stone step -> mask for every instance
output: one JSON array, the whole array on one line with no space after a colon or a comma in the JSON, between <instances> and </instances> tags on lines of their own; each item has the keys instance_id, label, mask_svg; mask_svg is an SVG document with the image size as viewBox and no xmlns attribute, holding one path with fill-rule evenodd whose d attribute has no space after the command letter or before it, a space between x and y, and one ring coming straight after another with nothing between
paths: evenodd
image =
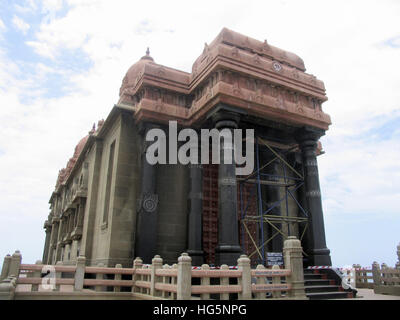
<instances>
[{"instance_id":1,"label":"stone step","mask_svg":"<svg viewBox=\"0 0 400 320\"><path fill-rule=\"evenodd\" d=\"M352 298L353 296L351 292L346 292L342 291L340 292L320 292L310 293L306 293L306 296L311 300L315 300L334 299L339 299Z\"/></svg>"},{"instance_id":2,"label":"stone step","mask_svg":"<svg viewBox=\"0 0 400 320\"><path fill-rule=\"evenodd\" d=\"M306 287L307 286L317 286L332 285L336 285L336 284L335 280L325 279L305 279L304 283Z\"/></svg>"},{"instance_id":3,"label":"stone step","mask_svg":"<svg viewBox=\"0 0 400 320\"><path fill-rule=\"evenodd\" d=\"M310 293L325 292L340 292L342 291L340 286L336 285L324 285L320 286L318 285L314 285L312 286L305 286L305 289L306 293Z\"/></svg>"},{"instance_id":4,"label":"stone step","mask_svg":"<svg viewBox=\"0 0 400 320\"><path fill-rule=\"evenodd\" d=\"M327 279L327 275L321 274L304 274L304 279L311 279L309 280L316 279Z\"/></svg>"}]
</instances>

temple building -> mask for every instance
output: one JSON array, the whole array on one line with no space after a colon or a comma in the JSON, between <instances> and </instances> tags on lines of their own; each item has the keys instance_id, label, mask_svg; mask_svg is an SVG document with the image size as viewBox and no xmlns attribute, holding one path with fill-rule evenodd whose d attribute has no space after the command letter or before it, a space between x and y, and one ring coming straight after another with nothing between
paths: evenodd
<instances>
[{"instance_id":1,"label":"temple building","mask_svg":"<svg viewBox=\"0 0 400 320\"><path fill-rule=\"evenodd\" d=\"M329 115L322 111L322 103L327 100L324 83L313 75L307 73L302 59L294 54L224 28L194 62L190 73L157 64L149 52L129 68L122 82L119 98L106 119L101 121L77 144L73 156L59 173L55 188L50 199L50 213L44 225L46 234L43 257L43 263L54 264L60 261L65 264L75 264L78 256L85 256L87 264L113 266L118 263L130 268L134 258L140 256L146 264L158 253L166 263L174 263L181 252L189 252L195 266L203 263L235 265L240 253L246 253L253 263L266 263L269 253L282 252L283 240L290 236L301 238L305 265L331 265L330 252L326 245L317 158L323 152L319 141L331 123ZM176 121L179 129L254 129L254 171L247 175L235 175L236 163L204 164L150 164L145 157L150 144L144 139L148 131L154 128L164 129L167 134L170 121ZM227 144L222 143L222 152L229 152Z\"/></svg>"}]
</instances>

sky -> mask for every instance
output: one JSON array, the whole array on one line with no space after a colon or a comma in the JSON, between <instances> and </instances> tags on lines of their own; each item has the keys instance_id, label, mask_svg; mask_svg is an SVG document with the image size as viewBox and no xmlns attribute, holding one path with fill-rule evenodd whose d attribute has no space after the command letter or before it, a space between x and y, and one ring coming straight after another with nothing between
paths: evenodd
<instances>
[{"instance_id":1,"label":"sky","mask_svg":"<svg viewBox=\"0 0 400 320\"><path fill-rule=\"evenodd\" d=\"M43 224L49 213L48 201L55 185L58 171L65 166L79 140L89 132L94 122L106 118L112 107L118 101L121 82L128 68L143 56L148 46L156 63L189 72L194 61L203 51L204 43L210 43L224 27L297 54L304 60L308 72L325 82L329 100L323 104L323 110L331 116L332 124L321 140L325 153L318 158L327 243L334 266L342 267L356 263L369 267L374 260L392 266L397 262L396 248L400 239L400 0L359 1L355 0L340 1L187 1L18 0L0 0L0 259L17 249L21 251L24 263L33 263L42 257L45 234Z\"/></svg>"}]
</instances>

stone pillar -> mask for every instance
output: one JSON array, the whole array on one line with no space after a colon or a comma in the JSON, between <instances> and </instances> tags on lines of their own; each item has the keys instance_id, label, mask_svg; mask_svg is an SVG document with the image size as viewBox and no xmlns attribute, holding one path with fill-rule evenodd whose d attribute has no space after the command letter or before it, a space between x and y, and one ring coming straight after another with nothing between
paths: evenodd
<instances>
[{"instance_id":1,"label":"stone pillar","mask_svg":"<svg viewBox=\"0 0 400 320\"><path fill-rule=\"evenodd\" d=\"M82 237L83 220L85 207L85 200L84 198L80 198L79 203L75 212L74 226L73 231L71 234L72 241L71 250L71 260L74 261L80 254L81 256L80 245L80 241Z\"/></svg>"},{"instance_id":2,"label":"stone pillar","mask_svg":"<svg viewBox=\"0 0 400 320\"><path fill-rule=\"evenodd\" d=\"M241 300L251 300L252 295L251 278L251 270L250 259L245 255L241 255L237 262L238 268L238 270L242 271L242 275L239 279L239 283L242 287L242 292L238 294L238 299Z\"/></svg>"},{"instance_id":3,"label":"stone pillar","mask_svg":"<svg viewBox=\"0 0 400 320\"><path fill-rule=\"evenodd\" d=\"M82 291L83 289L84 280L85 270L86 260L84 256L79 256L77 259L76 264L75 279L74 286L74 290L77 291Z\"/></svg>"},{"instance_id":4,"label":"stone pillar","mask_svg":"<svg viewBox=\"0 0 400 320\"><path fill-rule=\"evenodd\" d=\"M135 248L134 256L140 256L143 260L144 263L150 264L152 259L156 255L157 243L157 234L158 202L158 196L156 193L156 179L157 169L156 165L152 165L147 161L146 156L147 150L150 144L145 139L147 132L156 126L145 124L142 129L143 143L143 150L141 156L141 194L138 201L138 205Z\"/></svg>"},{"instance_id":5,"label":"stone pillar","mask_svg":"<svg viewBox=\"0 0 400 320\"><path fill-rule=\"evenodd\" d=\"M140 288L139 288L135 286L135 282L139 280L141 276L136 274L136 270L142 268L143 262L141 258L139 257L137 257L133 262L133 268L135 271L132 276L133 285L132 286L132 293L136 292L140 292Z\"/></svg>"},{"instance_id":6,"label":"stone pillar","mask_svg":"<svg viewBox=\"0 0 400 320\"><path fill-rule=\"evenodd\" d=\"M85 198L81 198L79 208L77 219L77 226L75 226L79 229L80 227L82 230L83 226L84 218L86 204L86 200Z\"/></svg>"},{"instance_id":7,"label":"stone pillar","mask_svg":"<svg viewBox=\"0 0 400 320\"><path fill-rule=\"evenodd\" d=\"M13 277L18 277L19 275L19 270L21 263L22 259L22 255L21 255L19 250L16 250L12 256L11 255L11 260L10 262L8 276Z\"/></svg>"},{"instance_id":8,"label":"stone pillar","mask_svg":"<svg viewBox=\"0 0 400 320\"><path fill-rule=\"evenodd\" d=\"M400 242L399 245L397 247L397 251L398 261L395 266L397 269L400 269Z\"/></svg>"},{"instance_id":9,"label":"stone pillar","mask_svg":"<svg viewBox=\"0 0 400 320\"><path fill-rule=\"evenodd\" d=\"M182 255L178 258L178 262L177 285L177 300L190 300L191 298L191 257L186 253L182 253Z\"/></svg>"},{"instance_id":10,"label":"stone pillar","mask_svg":"<svg viewBox=\"0 0 400 320\"><path fill-rule=\"evenodd\" d=\"M76 209L72 209L71 208L70 213L68 217L68 232L67 230L68 237L70 236L74 228L75 217L75 213Z\"/></svg>"},{"instance_id":11,"label":"stone pillar","mask_svg":"<svg viewBox=\"0 0 400 320\"><path fill-rule=\"evenodd\" d=\"M71 259L72 240L71 236L73 229L74 217L74 213L75 209L69 209L69 213L67 217L67 222L65 234L65 238L63 239L65 244L63 261L70 261Z\"/></svg>"},{"instance_id":12,"label":"stone pillar","mask_svg":"<svg viewBox=\"0 0 400 320\"><path fill-rule=\"evenodd\" d=\"M0 277L0 281L6 278L8 278L7 277L9 273L9 269L11 261L11 255L9 254L7 254L3 262L2 269Z\"/></svg>"},{"instance_id":13,"label":"stone pillar","mask_svg":"<svg viewBox=\"0 0 400 320\"><path fill-rule=\"evenodd\" d=\"M95 287L95 291L100 292L106 291L107 287L100 285L96 285ZM96 273L96 280L104 280L106 276L104 273ZM97 267L102 268L106 267L104 263L99 263L98 262Z\"/></svg>"},{"instance_id":14,"label":"stone pillar","mask_svg":"<svg viewBox=\"0 0 400 320\"><path fill-rule=\"evenodd\" d=\"M241 253L241 248L239 244L239 233L237 213L237 191L236 168L234 159L233 136L233 129L238 127L239 118L237 114L226 112L218 113L213 116L213 120L217 129L221 131L227 129L231 131L232 143L227 143L220 135L220 158L218 182L218 195L219 199L218 222L218 244L216 248L216 264L219 265L225 264L230 265L235 265ZM224 153L231 153L232 157L231 164L225 162Z\"/></svg>"},{"instance_id":15,"label":"stone pillar","mask_svg":"<svg viewBox=\"0 0 400 320\"><path fill-rule=\"evenodd\" d=\"M304 281L304 276L302 256L302 249L300 240L293 236L289 236L284 242L283 254L284 254L285 269L289 269L291 272L290 276L287 279L288 284L291 284L292 288L288 293L288 298L301 299L307 299L305 294Z\"/></svg>"},{"instance_id":16,"label":"stone pillar","mask_svg":"<svg viewBox=\"0 0 400 320\"><path fill-rule=\"evenodd\" d=\"M158 269L162 269L162 267L163 259L158 255L157 255L152 259L151 270L151 275L150 294L152 296L161 296L160 292L158 291L156 291L155 286L157 282L160 282L160 277L156 276L156 270Z\"/></svg>"},{"instance_id":17,"label":"stone pillar","mask_svg":"<svg viewBox=\"0 0 400 320\"><path fill-rule=\"evenodd\" d=\"M46 233L44 249L43 253L43 257L42 261L46 264L48 260L50 248L50 241L52 232L52 225L46 220L44 225L45 233Z\"/></svg>"},{"instance_id":18,"label":"stone pillar","mask_svg":"<svg viewBox=\"0 0 400 320\"><path fill-rule=\"evenodd\" d=\"M114 279L114 280L119 281L123 280L122 279L122 274L120 273L116 273ZM119 292L121 291L121 287L119 286L114 286L114 292ZM116 269L120 269L122 268L122 264L116 264L115 267Z\"/></svg>"},{"instance_id":19,"label":"stone pillar","mask_svg":"<svg viewBox=\"0 0 400 320\"><path fill-rule=\"evenodd\" d=\"M330 252L326 245L325 231L322 205L317 162L316 154L317 140L323 135L323 131L314 131L306 129L303 129L299 131L298 130L296 138L299 144L302 154L304 173L305 189L305 193L309 217L309 235L312 239L310 249L310 257L313 264L317 266L332 266Z\"/></svg>"},{"instance_id":20,"label":"stone pillar","mask_svg":"<svg viewBox=\"0 0 400 320\"><path fill-rule=\"evenodd\" d=\"M374 261L372 265L372 273L373 281L375 286L381 285L381 278L380 267L378 263L379 262Z\"/></svg>"},{"instance_id":21,"label":"stone pillar","mask_svg":"<svg viewBox=\"0 0 400 320\"><path fill-rule=\"evenodd\" d=\"M196 266L202 265L204 261L202 246L202 197L202 166L199 164L189 164L190 172L190 192L189 196L190 206L190 210L188 216L188 247L187 252L192 258L192 264Z\"/></svg>"},{"instance_id":22,"label":"stone pillar","mask_svg":"<svg viewBox=\"0 0 400 320\"><path fill-rule=\"evenodd\" d=\"M41 278L41 272L40 270L36 270L32 273L28 274L28 278L31 275L32 278ZM39 284L32 284L31 289L32 292L36 292L39 291ZM43 265L43 264L41 260L38 260L34 263L37 265Z\"/></svg>"},{"instance_id":23,"label":"stone pillar","mask_svg":"<svg viewBox=\"0 0 400 320\"><path fill-rule=\"evenodd\" d=\"M67 216L63 215L60 220L59 225L59 229L57 237L57 244L55 260L54 262L57 263L60 261L61 261L61 253L62 249L64 246L63 239L65 235L66 224L67 222L66 217Z\"/></svg>"}]
</instances>

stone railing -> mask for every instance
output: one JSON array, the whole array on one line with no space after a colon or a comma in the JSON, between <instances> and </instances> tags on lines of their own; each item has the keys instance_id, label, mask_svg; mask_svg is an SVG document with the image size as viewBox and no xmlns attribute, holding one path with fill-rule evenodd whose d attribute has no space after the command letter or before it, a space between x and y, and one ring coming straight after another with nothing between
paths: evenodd
<instances>
[{"instance_id":1,"label":"stone railing","mask_svg":"<svg viewBox=\"0 0 400 320\"><path fill-rule=\"evenodd\" d=\"M375 261L372 266L372 272L374 283L374 293L379 294L397 295L400 296L400 267L398 263L396 268L391 268L384 264L380 265Z\"/></svg>"},{"instance_id":2,"label":"stone railing","mask_svg":"<svg viewBox=\"0 0 400 320\"><path fill-rule=\"evenodd\" d=\"M373 289L374 285L372 273L372 269L370 268L361 267L361 265L357 264L353 264L354 273L355 279L355 287L358 288L364 288Z\"/></svg>"},{"instance_id":3,"label":"stone railing","mask_svg":"<svg viewBox=\"0 0 400 320\"><path fill-rule=\"evenodd\" d=\"M246 300L255 299L305 299L303 268L300 241L290 236L284 245L285 269L280 269L277 265L269 269L259 264L256 269L251 269L250 260L247 256L243 255L238 259L236 268L223 265L218 269L205 265L198 267L192 267L191 258L187 253L183 253L178 259L178 263L173 265L163 265L163 259L159 256L153 257L151 265L144 265L139 257L135 259L132 268L122 268L121 264L112 268L101 266L92 267L86 266L86 257L79 256L75 266L55 265L44 265L39 261L35 264L21 264L21 254L17 251L11 256L5 257L0 281L0 299L69 299L100 299L176 299L180 300L199 299L219 299L223 300L234 299Z\"/></svg>"}]
</instances>

